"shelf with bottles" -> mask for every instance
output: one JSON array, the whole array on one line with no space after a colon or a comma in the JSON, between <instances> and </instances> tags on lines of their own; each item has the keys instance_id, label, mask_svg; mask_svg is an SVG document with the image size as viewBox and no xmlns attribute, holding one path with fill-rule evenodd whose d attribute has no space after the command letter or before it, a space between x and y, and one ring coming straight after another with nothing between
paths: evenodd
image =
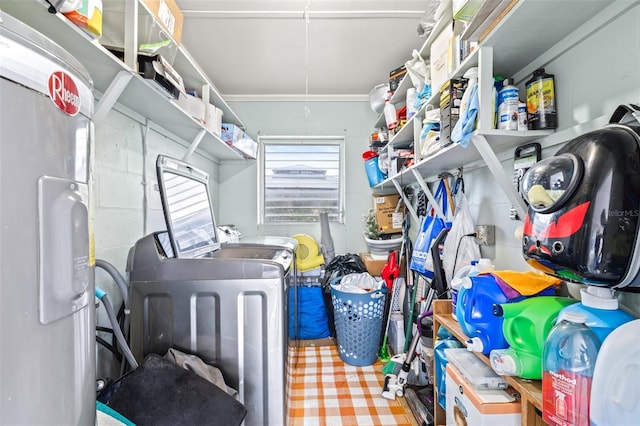
<instances>
[{"instance_id":1,"label":"shelf with bottles","mask_svg":"<svg viewBox=\"0 0 640 426\"><path fill-rule=\"evenodd\" d=\"M524 204L512 187L510 177L506 176L497 156L527 142L549 136L555 130L529 130L523 131L495 129L493 116L494 102L493 83L496 74L514 77L516 81L522 82L541 64L568 50L577 42L595 31L606 19L621 13L633 6L627 2L612 0L597 0L587 5L577 0L570 0L554 11L552 20L559 25L545 27L544 34L536 30L535 39L526 30L536 18L549 15L547 10L542 3L529 0L514 0L491 28L476 50L459 65L448 78L460 78L469 68L477 66L479 71L478 87L479 109L476 129L467 148L454 144L424 158L419 157L419 144L415 144L417 152L415 164L377 185L374 190L380 193L391 193L406 185L433 178L442 172L481 160L486 164L511 202L524 214ZM439 108L439 88L433 88L434 94L423 108ZM403 141L408 136L408 132L397 141ZM533 58L539 58L536 64L531 63ZM422 49L421 53L426 56L427 49Z\"/></svg>"},{"instance_id":2,"label":"shelf with bottles","mask_svg":"<svg viewBox=\"0 0 640 426\"><path fill-rule=\"evenodd\" d=\"M540 414L542 409L542 390L541 381L537 380L529 380L511 376L503 376L510 386L514 388L521 396L521 424L524 426L543 425L542 418ZM434 342L440 327L444 327L461 342L464 344L468 338L463 332L459 324L452 316L452 309L451 300L433 300L433 330ZM446 417L445 411L437 402L434 406L434 416L435 424L443 424ZM474 352L474 354L486 364L491 366L489 358L483 354ZM434 386L434 393L437 393L437 386Z\"/></svg>"},{"instance_id":3,"label":"shelf with bottles","mask_svg":"<svg viewBox=\"0 0 640 426\"><path fill-rule=\"evenodd\" d=\"M55 14L48 13L48 4L41 0L2 0L2 10L22 21L60 45L83 64L92 77L96 102L94 121L99 122L116 102L147 119L179 138L192 143L189 153L197 148L221 160L238 160L244 158L229 146L217 135L205 128L200 121L193 118L174 102L168 93L153 82L138 75L135 63L131 66L119 59L96 39L86 33L59 13ZM173 60L173 68L180 73L186 86L208 91L210 102L223 110L225 121L244 127L237 115L231 110L212 84L191 58L186 49L175 41L171 35L163 34L170 42L156 48ZM149 37L151 27L158 24L152 19L151 12L142 0L135 2L119 0L106 2L103 11L103 22L108 23L114 19L109 13L115 13L116 29L104 26L104 31L113 31L121 36L123 41L127 25L135 25L136 19L127 20L122 14L118 15L118 10L124 12L134 6L144 25L138 25L135 29L136 37L145 37L144 44L154 44L161 40L157 36ZM131 50L137 52L139 46L135 45Z\"/></svg>"}]
</instances>

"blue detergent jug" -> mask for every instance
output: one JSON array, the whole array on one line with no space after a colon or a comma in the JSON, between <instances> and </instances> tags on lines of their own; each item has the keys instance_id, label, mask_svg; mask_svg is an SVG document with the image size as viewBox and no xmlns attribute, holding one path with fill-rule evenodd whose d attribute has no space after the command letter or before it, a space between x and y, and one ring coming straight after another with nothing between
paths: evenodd
<instances>
[{"instance_id":1,"label":"blue detergent jug","mask_svg":"<svg viewBox=\"0 0 640 426\"><path fill-rule=\"evenodd\" d=\"M580 290L581 302L569 306L562 309L557 317L559 322L565 313L572 312L583 314L586 319L585 324L594 332L601 343L604 342L605 338L615 329L621 325L635 319L632 315L619 309L618 299L614 295L611 289L603 287L589 286Z\"/></svg>"},{"instance_id":2,"label":"blue detergent jug","mask_svg":"<svg viewBox=\"0 0 640 426\"><path fill-rule=\"evenodd\" d=\"M456 316L463 331L469 338L466 343L469 350L487 355L494 349L503 349L509 346L503 334L503 317L493 314L493 305L517 302L526 298L526 296L508 297L497 282L497 278L489 273L465 278L458 295L458 301L456 305ZM550 288L544 290L536 295L555 295L554 290Z\"/></svg>"}]
</instances>

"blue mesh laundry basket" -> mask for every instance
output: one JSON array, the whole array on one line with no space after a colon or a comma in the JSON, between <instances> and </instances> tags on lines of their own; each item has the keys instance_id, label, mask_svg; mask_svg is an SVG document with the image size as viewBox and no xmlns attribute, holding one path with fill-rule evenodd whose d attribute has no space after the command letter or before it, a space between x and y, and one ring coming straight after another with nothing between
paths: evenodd
<instances>
[{"instance_id":1,"label":"blue mesh laundry basket","mask_svg":"<svg viewBox=\"0 0 640 426\"><path fill-rule=\"evenodd\" d=\"M350 365L359 366L371 365L376 361L380 347L380 342L385 304L386 289L377 290L367 293L353 293L337 290L334 286L343 277L337 277L331 281L331 292L336 332L339 354L342 360Z\"/></svg>"}]
</instances>

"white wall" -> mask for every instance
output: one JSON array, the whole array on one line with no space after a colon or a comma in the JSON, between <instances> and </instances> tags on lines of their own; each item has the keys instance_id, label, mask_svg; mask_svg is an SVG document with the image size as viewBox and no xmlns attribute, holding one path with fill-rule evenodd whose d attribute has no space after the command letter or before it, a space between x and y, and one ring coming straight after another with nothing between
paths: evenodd
<instances>
[{"instance_id":1,"label":"white wall","mask_svg":"<svg viewBox=\"0 0 640 426\"><path fill-rule=\"evenodd\" d=\"M368 139L377 116L370 108L368 102L309 102L308 105L304 102L228 102L248 126L248 133L257 140L258 135L298 136L303 135L317 136L326 135L345 137L346 180L346 201L345 224L330 223L336 254L355 253L367 251L363 235L362 215L372 206L371 191L368 185L361 153L368 149ZM243 162L233 164L221 164L220 169L220 196L218 223L223 224L230 223L236 225L245 236L266 235L291 236L298 233L308 234L320 241L320 224L286 225L257 225L257 162L248 166ZM306 105L311 113L307 117L305 112Z\"/></svg>"}]
</instances>

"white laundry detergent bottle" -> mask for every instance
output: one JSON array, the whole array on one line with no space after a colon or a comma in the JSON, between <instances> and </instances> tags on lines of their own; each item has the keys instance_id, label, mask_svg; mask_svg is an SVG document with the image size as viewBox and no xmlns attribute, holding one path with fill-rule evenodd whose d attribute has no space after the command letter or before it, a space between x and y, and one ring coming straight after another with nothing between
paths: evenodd
<instances>
[{"instance_id":1,"label":"white laundry detergent bottle","mask_svg":"<svg viewBox=\"0 0 640 426\"><path fill-rule=\"evenodd\" d=\"M640 376L640 345L637 344L637 340L640 335L640 318L620 326L610 333L604 341L600 349L593 374L590 408L590 426L623 425L629 425L636 424L640 418L640 388L637 381Z\"/></svg>"}]
</instances>

